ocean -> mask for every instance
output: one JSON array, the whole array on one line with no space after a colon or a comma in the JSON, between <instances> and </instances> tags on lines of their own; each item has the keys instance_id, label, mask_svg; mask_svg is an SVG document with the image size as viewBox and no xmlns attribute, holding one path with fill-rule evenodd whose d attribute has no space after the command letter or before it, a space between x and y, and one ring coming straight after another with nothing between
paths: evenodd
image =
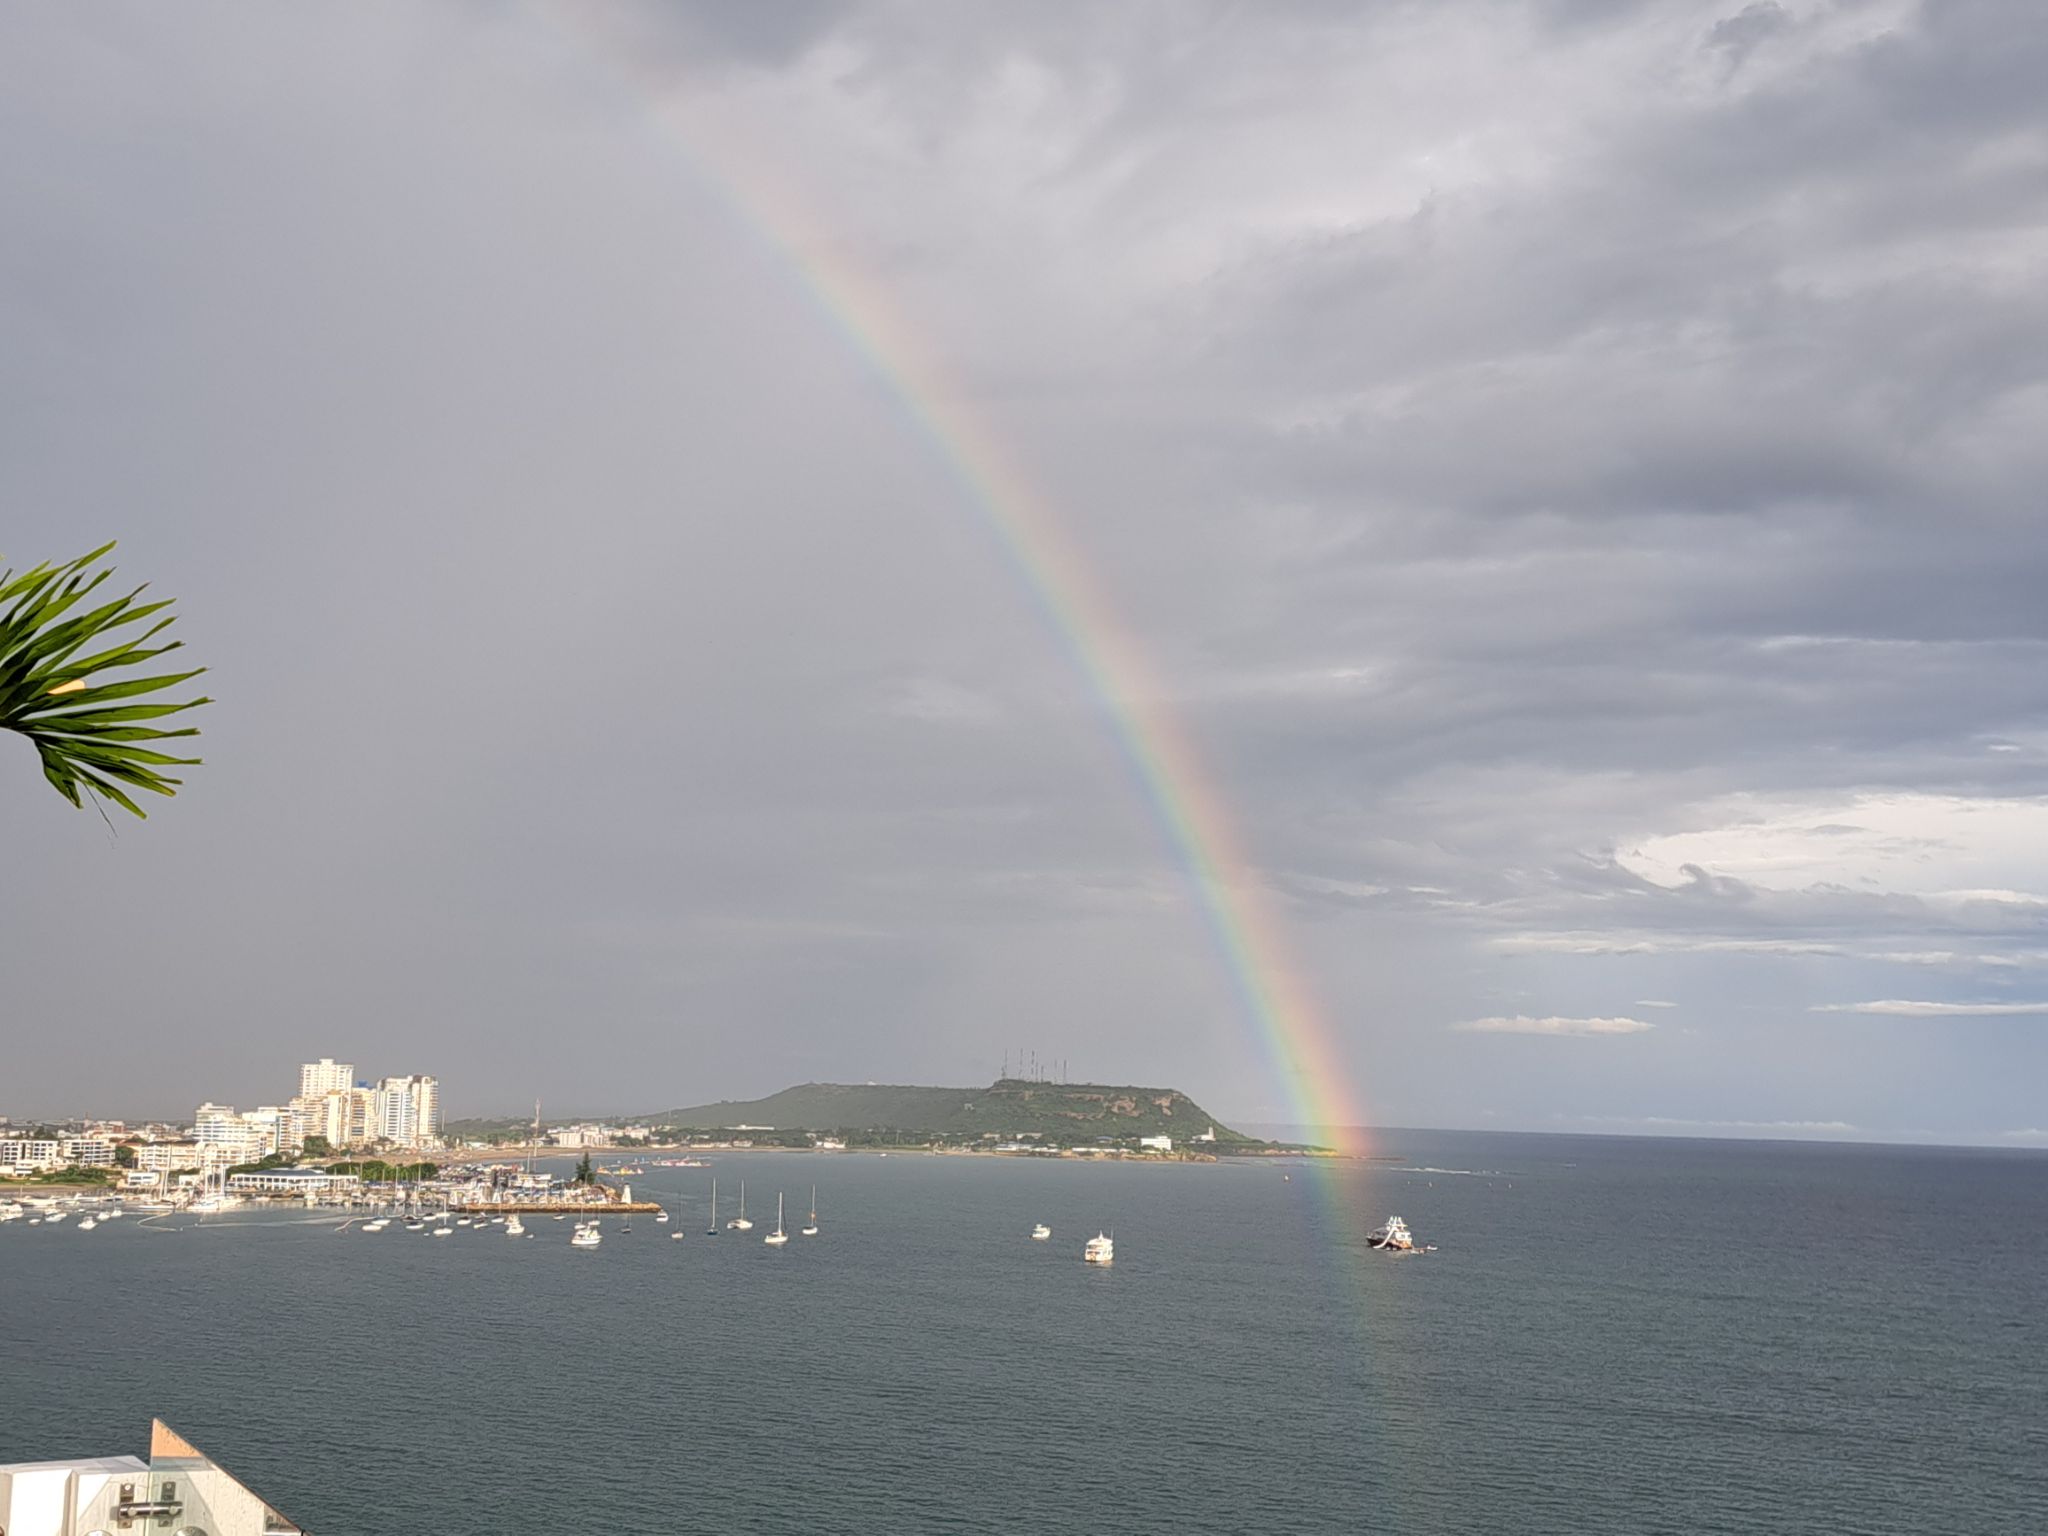
<instances>
[{"instance_id":1,"label":"ocean","mask_svg":"<svg viewBox=\"0 0 2048 1536\"><path fill-rule=\"evenodd\" d=\"M2048 1156L2039 1152L1384 1131L1378 1149L1407 1160L1320 1170L1280 1160L1150 1166L906 1155L717 1154L714 1170L651 1170L634 1191L683 1209L680 1223L608 1221L601 1249L571 1250L568 1223L534 1219L532 1237L341 1232L290 1213L56 1227L0 1226L0 1462L141 1451L150 1415L164 1417L316 1536L500 1536L509 1532L641 1533L1730 1532L2048 1533ZM1394 1213L1437 1251L1405 1260L1365 1251L1362 1233ZM822 1235L765 1246L778 1190L800 1219L816 1180ZM754 1232L702 1236L712 1171L727 1215L743 1176ZM1099 1228L1115 1233L1114 1268L1084 1267L1080 1248Z\"/></svg>"}]
</instances>

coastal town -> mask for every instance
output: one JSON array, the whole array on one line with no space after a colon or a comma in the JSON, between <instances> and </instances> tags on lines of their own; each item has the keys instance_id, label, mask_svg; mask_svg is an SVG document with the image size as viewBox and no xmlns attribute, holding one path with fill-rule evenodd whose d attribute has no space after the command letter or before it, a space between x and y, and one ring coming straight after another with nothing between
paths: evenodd
<instances>
[{"instance_id":1,"label":"coastal town","mask_svg":"<svg viewBox=\"0 0 2048 1536\"><path fill-rule=\"evenodd\" d=\"M697 1159L656 1157L661 1152L914 1150L939 1154L1079 1159L1210 1160L1222 1152L1255 1153L1277 1149L1220 1128L1171 1091L1107 1089L1006 1079L971 1094L948 1118L926 1111L927 1125L876 1125L877 1118L908 1118L889 1094L953 1094L955 1090L900 1090L812 1085L765 1100L647 1117L545 1124L536 1105L532 1120L444 1121L440 1080L428 1073L359 1078L354 1063L323 1057L300 1065L296 1092L248 1110L209 1099L184 1122L92 1118L16 1124L0 1116L0 1220L92 1217L96 1209L212 1213L250 1201L289 1200L321 1205L394 1207L429 1215L487 1211L629 1212L638 1208L625 1181L653 1166L699 1166ZM845 1117L846 1125L776 1124L749 1118L771 1104L800 1120ZM1099 1107L1102 1118L1057 1124L1075 1100ZM539 1168L544 1158L583 1154L573 1174ZM1179 1138L1157 1126L1178 1108L1193 1123ZM800 1097L830 1089L823 1112ZM610 1162L592 1165L592 1152L614 1154ZM678 1124L725 1118L726 1125ZM1061 1095L1048 1111L1045 1094Z\"/></svg>"}]
</instances>

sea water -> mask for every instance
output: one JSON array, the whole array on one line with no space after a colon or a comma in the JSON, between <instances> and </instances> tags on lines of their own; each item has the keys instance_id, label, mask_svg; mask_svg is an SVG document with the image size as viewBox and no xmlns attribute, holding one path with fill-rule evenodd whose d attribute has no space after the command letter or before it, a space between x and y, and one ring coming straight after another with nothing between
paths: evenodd
<instances>
[{"instance_id":1,"label":"sea water","mask_svg":"<svg viewBox=\"0 0 2048 1536\"><path fill-rule=\"evenodd\" d=\"M2026 1152L1387 1132L1377 1148L1405 1163L1082 1164L1005 1158L731 1153L704 1170L651 1170L633 1186L681 1218L608 1220L600 1249L571 1249L573 1222L527 1217L532 1236L343 1231L293 1211L0 1230L0 1461L138 1451L160 1414L317 1536L468 1536L561 1532L2048 1532L2048 1155ZM1363 1232L1395 1213L1437 1252L1403 1259L1365 1250ZM703 1236L712 1173L728 1218L743 1176L755 1231ZM778 1189L798 1227L817 1182L822 1234L766 1247ZM1098 1229L1115 1233L1114 1267L1084 1267L1080 1248Z\"/></svg>"}]
</instances>

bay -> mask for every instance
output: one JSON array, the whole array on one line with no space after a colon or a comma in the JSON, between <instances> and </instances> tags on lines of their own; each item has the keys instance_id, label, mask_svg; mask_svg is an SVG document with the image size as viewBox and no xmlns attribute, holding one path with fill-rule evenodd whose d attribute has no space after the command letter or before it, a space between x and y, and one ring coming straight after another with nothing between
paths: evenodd
<instances>
[{"instance_id":1,"label":"bay","mask_svg":"<svg viewBox=\"0 0 2048 1536\"><path fill-rule=\"evenodd\" d=\"M0 1230L0 1461L131 1451L160 1414L318 1536L565 1531L790 1533L1180 1531L2048 1531L2048 1158L2040 1152L1383 1131L1377 1149L1404 1163L1105 1164L913 1155L718 1154L715 1170L652 1170L634 1189L682 1213L677 1223L608 1221L600 1250L571 1250L568 1222L532 1220L533 1239L346 1232L291 1212ZM1403 1260L1366 1251L1363 1232L1397 1213L1438 1252ZM764 1246L778 1189L800 1219L817 1181L822 1234ZM756 1231L703 1236L712 1171L727 1215L743 1176ZM1079 1249L1099 1229L1115 1231L1116 1265L1084 1267Z\"/></svg>"}]
</instances>

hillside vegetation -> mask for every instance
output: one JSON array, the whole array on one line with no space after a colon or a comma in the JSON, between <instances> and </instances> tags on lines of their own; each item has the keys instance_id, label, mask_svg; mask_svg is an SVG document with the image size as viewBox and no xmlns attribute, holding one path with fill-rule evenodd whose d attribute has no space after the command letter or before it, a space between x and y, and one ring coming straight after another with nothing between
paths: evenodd
<instances>
[{"instance_id":1,"label":"hillside vegetation","mask_svg":"<svg viewBox=\"0 0 2048 1536\"><path fill-rule=\"evenodd\" d=\"M887 1130L957 1137L1034 1134L1065 1139L1169 1134L1179 1144L1213 1128L1218 1143L1244 1144L1252 1140L1219 1122L1186 1095L1168 1088L1090 1084L1061 1084L1005 1078L981 1089L893 1085L803 1084L754 1101L723 1101L634 1118L656 1125L693 1129L770 1126L782 1131Z\"/></svg>"}]
</instances>

